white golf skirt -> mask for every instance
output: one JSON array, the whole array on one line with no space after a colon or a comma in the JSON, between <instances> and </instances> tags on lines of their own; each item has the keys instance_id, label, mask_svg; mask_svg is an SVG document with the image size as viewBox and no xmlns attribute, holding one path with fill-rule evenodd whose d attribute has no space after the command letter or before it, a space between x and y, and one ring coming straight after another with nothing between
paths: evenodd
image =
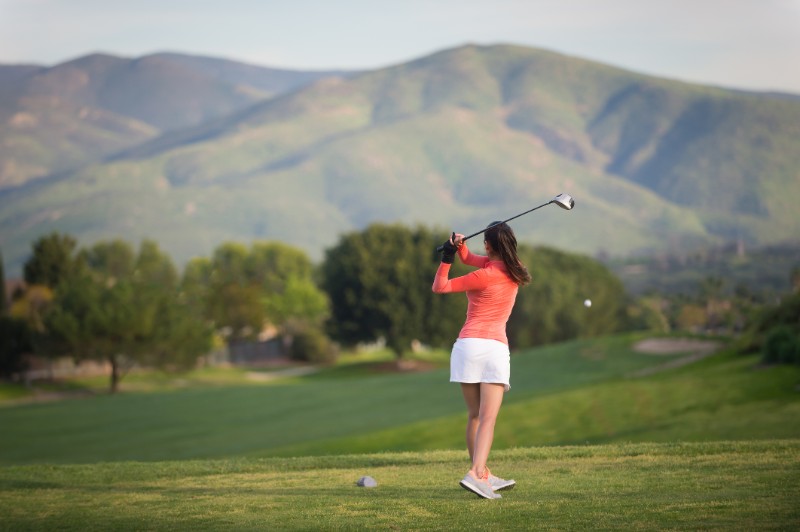
<instances>
[{"instance_id":1,"label":"white golf skirt","mask_svg":"<svg viewBox=\"0 0 800 532\"><path fill-rule=\"evenodd\" d=\"M493 383L504 384L505 391L510 390L510 351L507 345L497 340L478 338L458 338L452 348L450 360L450 382L469 383Z\"/></svg>"}]
</instances>

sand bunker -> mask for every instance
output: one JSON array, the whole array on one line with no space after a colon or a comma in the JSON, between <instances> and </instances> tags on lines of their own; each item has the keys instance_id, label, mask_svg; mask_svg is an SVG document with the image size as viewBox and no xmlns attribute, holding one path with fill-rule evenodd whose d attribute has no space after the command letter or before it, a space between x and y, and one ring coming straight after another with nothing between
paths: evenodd
<instances>
[{"instance_id":1,"label":"sand bunker","mask_svg":"<svg viewBox=\"0 0 800 532\"><path fill-rule=\"evenodd\" d=\"M721 345L719 342L707 340L671 338L651 338L639 342L633 346L633 350L652 355L664 355L682 353L708 353L716 351Z\"/></svg>"},{"instance_id":2,"label":"sand bunker","mask_svg":"<svg viewBox=\"0 0 800 532\"><path fill-rule=\"evenodd\" d=\"M639 342L632 347L636 351L648 355L670 355L687 353L687 356L679 357L653 367L643 369L631 374L630 377L643 377L696 362L713 354L723 345L719 342L708 340L669 338L651 338Z\"/></svg>"}]
</instances>

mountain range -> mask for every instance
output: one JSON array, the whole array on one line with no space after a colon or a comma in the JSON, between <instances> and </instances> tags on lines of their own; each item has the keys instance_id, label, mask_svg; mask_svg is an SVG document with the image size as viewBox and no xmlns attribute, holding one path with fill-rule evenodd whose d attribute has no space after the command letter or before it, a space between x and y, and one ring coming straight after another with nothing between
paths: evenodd
<instances>
[{"instance_id":1,"label":"mountain range","mask_svg":"<svg viewBox=\"0 0 800 532\"><path fill-rule=\"evenodd\" d=\"M510 45L466 45L386 68L360 72L307 72L270 69L219 59L162 53L133 60L97 54L52 67L0 65L0 246L10 272L19 271L34 238L55 230L70 233L86 244L102 239L156 239L180 264L193 256L208 256L220 241L281 240L304 249L316 260L343 232L360 229L374 221L420 224L468 233L547 201L561 191L573 195L577 207L568 213L552 206L512 222L519 240L593 254L626 255L693 249L735 240L757 245L799 240L800 228L800 100L794 95L744 92L653 77L549 51Z\"/></svg>"}]
</instances>

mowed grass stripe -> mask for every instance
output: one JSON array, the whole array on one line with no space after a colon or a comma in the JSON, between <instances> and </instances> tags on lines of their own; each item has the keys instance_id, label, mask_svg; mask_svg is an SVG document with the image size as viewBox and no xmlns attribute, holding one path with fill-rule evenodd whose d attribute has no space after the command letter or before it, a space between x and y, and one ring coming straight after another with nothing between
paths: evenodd
<instances>
[{"instance_id":1,"label":"mowed grass stripe","mask_svg":"<svg viewBox=\"0 0 800 532\"><path fill-rule=\"evenodd\" d=\"M145 463L114 463L58 466L38 465L0 468L0 529L118 530L131 529L281 529L292 530L357 528L462 530L471 528L548 529L795 529L800 521L796 495L800 492L800 440L777 440L769 442L715 442L683 444L633 444L573 447L521 448L493 452L492 466L499 473L515 478L519 485L498 501L482 501L457 486L468 464L464 451L444 451L319 457L221 460ZM379 487L372 489L357 488L354 482L364 474L378 479Z\"/></svg>"},{"instance_id":2,"label":"mowed grass stripe","mask_svg":"<svg viewBox=\"0 0 800 532\"><path fill-rule=\"evenodd\" d=\"M757 367L759 357L722 353L692 365L643 378L622 378L529 396L518 401L509 401L502 407L495 431L494 449L524 446L586 444L639 441L695 441L800 438L800 368L789 366ZM270 455L303 455L390 451L415 451L464 447L465 414L460 413L342 438L332 438L268 451Z\"/></svg>"},{"instance_id":3,"label":"mowed grass stripe","mask_svg":"<svg viewBox=\"0 0 800 532\"><path fill-rule=\"evenodd\" d=\"M384 427L419 419L421 408L421 390L432 390L436 399L423 411L440 415L451 412L456 408L458 398L437 397L435 386L428 385L429 375L410 377L363 379L357 383L341 381L319 382L306 385L252 386L99 397L48 404L0 409L0 424L9 428L0 444L0 459L4 463L53 461L87 462L111 460L145 460L197 458L240 454L254 448L264 448Z\"/></svg>"},{"instance_id":4,"label":"mowed grass stripe","mask_svg":"<svg viewBox=\"0 0 800 532\"><path fill-rule=\"evenodd\" d=\"M464 407L458 386L448 382L447 368L425 373L393 375L377 375L346 378L347 373L337 370L279 384L196 388L166 392L126 393L116 396L100 396L55 403L0 407L0 424L5 430L0 443L0 464L90 462L116 460L161 460L222 457L257 453L270 454L270 450L401 427L421 421L462 414ZM636 370L662 363L665 359L634 352L630 346L639 336L625 335L600 340L571 342L526 352L512 357L512 391L507 398L508 403L619 377Z\"/></svg>"}]
</instances>

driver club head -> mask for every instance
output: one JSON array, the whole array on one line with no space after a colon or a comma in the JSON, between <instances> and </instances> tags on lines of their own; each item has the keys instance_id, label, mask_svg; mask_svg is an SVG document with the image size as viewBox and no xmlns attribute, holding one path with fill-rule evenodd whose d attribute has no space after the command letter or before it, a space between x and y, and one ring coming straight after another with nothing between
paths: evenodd
<instances>
[{"instance_id":1,"label":"driver club head","mask_svg":"<svg viewBox=\"0 0 800 532\"><path fill-rule=\"evenodd\" d=\"M551 201L563 209L567 210L571 210L574 206L574 199L569 195L564 193L560 193Z\"/></svg>"}]
</instances>

